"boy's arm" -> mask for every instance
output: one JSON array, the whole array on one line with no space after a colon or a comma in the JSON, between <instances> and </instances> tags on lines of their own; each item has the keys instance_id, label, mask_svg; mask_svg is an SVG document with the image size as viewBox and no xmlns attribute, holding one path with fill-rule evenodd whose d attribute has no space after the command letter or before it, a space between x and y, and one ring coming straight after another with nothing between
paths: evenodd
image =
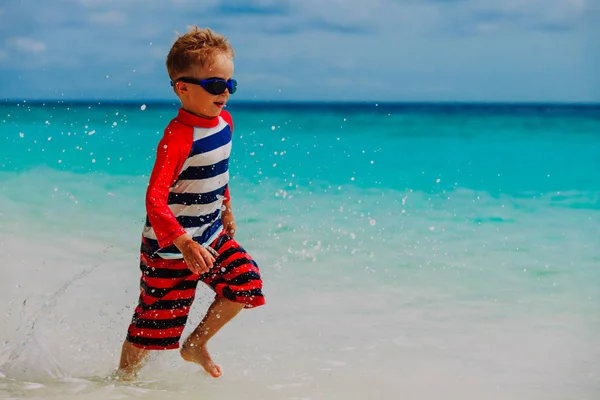
<instances>
[{"instance_id":1,"label":"boy's arm","mask_svg":"<svg viewBox=\"0 0 600 400\"><path fill-rule=\"evenodd\" d=\"M224 229L227 234L233 238L235 234L236 229L236 225L231 205L231 198L229 189L229 185L227 185L224 194L223 209L221 217ZM229 124L231 132L233 137L234 126L231 114L225 110L222 110L221 117Z\"/></svg>"},{"instance_id":2,"label":"boy's arm","mask_svg":"<svg viewBox=\"0 0 600 400\"><path fill-rule=\"evenodd\" d=\"M175 181L191 148L191 140L188 141L181 132L177 135L167 130L158 145L156 155L156 159L149 182L146 194L146 207L149 220L153 228L160 246L162 248L170 246L176 238L186 233L179 223L168 206L168 199L171 187Z\"/></svg>"},{"instance_id":3,"label":"boy's arm","mask_svg":"<svg viewBox=\"0 0 600 400\"><path fill-rule=\"evenodd\" d=\"M173 244L180 250L188 267L193 273L200 274L207 272L212 267L215 260L213 255L190 237L179 223L168 205L168 200L171 187L176 180L191 149L193 142L192 132L179 132L175 134L167 129L163 138L158 144L156 161L151 176L146 196L146 206L149 219L161 248L167 247Z\"/></svg>"},{"instance_id":4,"label":"boy's arm","mask_svg":"<svg viewBox=\"0 0 600 400\"><path fill-rule=\"evenodd\" d=\"M227 234L233 238L235 234L236 230L236 223L234 218L231 204L231 200L229 192L229 187L227 186L225 194L225 199L223 202L223 210L221 216L222 221L225 232Z\"/></svg>"}]
</instances>

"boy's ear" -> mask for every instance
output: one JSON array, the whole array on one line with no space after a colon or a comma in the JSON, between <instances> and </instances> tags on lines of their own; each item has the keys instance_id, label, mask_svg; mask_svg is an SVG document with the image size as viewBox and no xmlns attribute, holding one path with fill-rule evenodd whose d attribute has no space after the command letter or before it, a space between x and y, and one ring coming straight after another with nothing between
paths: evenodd
<instances>
[{"instance_id":1,"label":"boy's ear","mask_svg":"<svg viewBox=\"0 0 600 400\"><path fill-rule=\"evenodd\" d=\"M179 94L187 94L188 90L187 84L184 82L178 81L175 85L176 92Z\"/></svg>"}]
</instances>

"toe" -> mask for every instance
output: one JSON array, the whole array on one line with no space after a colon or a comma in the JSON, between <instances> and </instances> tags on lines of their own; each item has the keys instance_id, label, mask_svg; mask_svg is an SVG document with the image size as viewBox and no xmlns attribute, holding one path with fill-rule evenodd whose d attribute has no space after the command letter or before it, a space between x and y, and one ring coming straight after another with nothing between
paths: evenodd
<instances>
[{"instance_id":1,"label":"toe","mask_svg":"<svg viewBox=\"0 0 600 400\"><path fill-rule=\"evenodd\" d=\"M222 374L220 367L216 365L213 365L210 372L212 376L216 378L221 376Z\"/></svg>"}]
</instances>

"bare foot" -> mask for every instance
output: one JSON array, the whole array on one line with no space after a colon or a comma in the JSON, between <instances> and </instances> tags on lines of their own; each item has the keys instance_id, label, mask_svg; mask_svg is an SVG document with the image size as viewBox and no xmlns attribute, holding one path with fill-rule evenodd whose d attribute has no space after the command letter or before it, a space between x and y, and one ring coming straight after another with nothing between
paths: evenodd
<instances>
[{"instance_id":1,"label":"bare foot","mask_svg":"<svg viewBox=\"0 0 600 400\"><path fill-rule=\"evenodd\" d=\"M138 376L135 372L122 369L118 369L110 376L110 380L111 379L124 382L129 382L133 380Z\"/></svg>"},{"instance_id":2,"label":"bare foot","mask_svg":"<svg viewBox=\"0 0 600 400\"><path fill-rule=\"evenodd\" d=\"M210 356L206 347L206 345L199 346L195 346L192 344L188 345L184 344L180 351L181 356L184 360L195 363L201 365L205 369L207 373L216 378L220 377L222 374L220 367L214 363Z\"/></svg>"}]
</instances>

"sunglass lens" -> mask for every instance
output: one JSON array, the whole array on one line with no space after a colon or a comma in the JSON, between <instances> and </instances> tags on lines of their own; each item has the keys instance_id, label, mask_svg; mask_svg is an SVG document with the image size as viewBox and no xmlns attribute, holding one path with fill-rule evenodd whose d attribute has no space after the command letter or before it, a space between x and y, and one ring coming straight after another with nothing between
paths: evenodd
<instances>
[{"instance_id":1,"label":"sunglass lens","mask_svg":"<svg viewBox=\"0 0 600 400\"><path fill-rule=\"evenodd\" d=\"M214 95L218 95L223 93L226 89L227 91L227 86L226 82L222 81L211 81L206 83L204 87L210 93Z\"/></svg>"},{"instance_id":2,"label":"sunglass lens","mask_svg":"<svg viewBox=\"0 0 600 400\"><path fill-rule=\"evenodd\" d=\"M237 89L237 81L234 79L230 79L229 84L229 90L231 94L235 93Z\"/></svg>"}]
</instances>

